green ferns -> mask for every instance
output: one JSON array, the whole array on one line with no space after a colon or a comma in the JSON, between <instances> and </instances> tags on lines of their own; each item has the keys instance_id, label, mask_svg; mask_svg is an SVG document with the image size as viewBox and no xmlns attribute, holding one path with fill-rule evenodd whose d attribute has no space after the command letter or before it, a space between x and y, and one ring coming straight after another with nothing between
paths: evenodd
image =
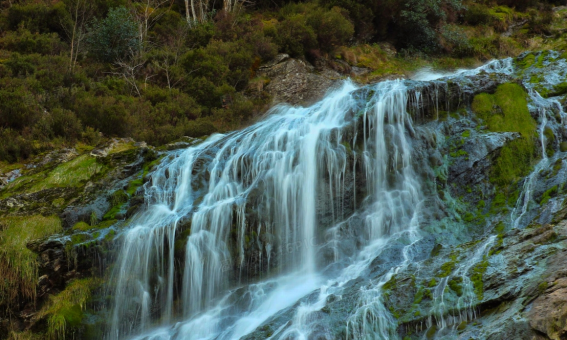
<instances>
[{"instance_id":1,"label":"green ferns","mask_svg":"<svg viewBox=\"0 0 567 340\"><path fill-rule=\"evenodd\" d=\"M473 101L472 108L475 113L485 121L490 131L501 132L520 132L521 138L512 141L503 147L497 160L492 170L491 181L497 185L506 186L516 181L530 172L535 156L536 123L530 114L527 105L527 94L521 86L513 83L508 83L499 86L493 95L484 93L476 96Z\"/></svg>"}]
</instances>

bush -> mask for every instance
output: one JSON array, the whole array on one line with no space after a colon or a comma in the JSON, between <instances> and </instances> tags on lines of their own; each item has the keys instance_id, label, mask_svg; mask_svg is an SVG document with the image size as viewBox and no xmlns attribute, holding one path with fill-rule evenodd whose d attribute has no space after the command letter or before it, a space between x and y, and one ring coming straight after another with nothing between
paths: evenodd
<instances>
[{"instance_id":1,"label":"bush","mask_svg":"<svg viewBox=\"0 0 567 340\"><path fill-rule=\"evenodd\" d=\"M15 30L22 26L32 32L47 33L54 32L62 34L62 23L66 23L71 20L63 2L57 2L52 5L48 5L44 3L38 2L39 3L19 4L15 4L11 6L7 12L7 18L10 30Z\"/></svg>"},{"instance_id":2,"label":"bush","mask_svg":"<svg viewBox=\"0 0 567 340\"><path fill-rule=\"evenodd\" d=\"M294 14L285 20L277 24L276 27L277 34L276 41L280 48L280 51L287 53L294 57L303 56L306 51L316 47L317 43L317 36L311 26L307 25L307 21L305 15L301 14Z\"/></svg>"},{"instance_id":3,"label":"bush","mask_svg":"<svg viewBox=\"0 0 567 340\"><path fill-rule=\"evenodd\" d=\"M331 10L327 11L320 9L316 11L308 16L307 22L317 34L317 38L320 48L325 51L329 52L338 47L347 43L352 37L354 33L354 26L345 16L344 10L338 7L333 7Z\"/></svg>"},{"instance_id":4,"label":"bush","mask_svg":"<svg viewBox=\"0 0 567 340\"><path fill-rule=\"evenodd\" d=\"M11 129L0 129L0 160L4 160L10 162L15 162L21 159L25 159L32 155L34 150L33 144L31 140L23 137L20 133Z\"/></svg>"},{"instance_id":5,"label":"bush","mask_svg":"<svg viewBox=\"0 0 567 340\"><path fill-rule=\"evenodd\" d=\"M53 132L55 136L62 137L71 142L75 142L79 137L81 135L82 129L81 123L73 112L68 110L58 108L53 110L52 115L52 126Z\"/></svg>"},{"instance_id":6,"label":"bush","mask_svg":"<svg viewBox=\"0 0 567 340\"><path fill-rule=\"evenodd\" d=\"M35 139L47 142L54 138L61 138L70 142L73 143L81 136L82 130L81 123L73 112L65 109L56 108L51 113L47 112L41 113L34 126L32 131Z\"/></svg>"},{"instance_id":7,"label":"bush","mask_svg":"<svg viewBox=\"0 0 567 340\"><path fill-rule=\"evenodd\" d=\"M186 129L185 134L191 137L200 137L207 136L211 134L216 132L218 130L214 126L209 120L205 119L200 119L198 120L189 122Z\"/></svg>"},{"instance_id":8,"label":"bush","mask_svg":"<svg viewBox=\"0 0 567 340\"><path fill-rule=\"evenodd\" d=\"M1 79L0 84L0 126L17 130L21 130L28 126L32 126L37 112L37 108L33 99L27 88L27 82L20 80Z\"/></svg>"},{"instance_id":9,"label":"bush","mask_svg":"<svg viewBox=\"0 0 567 340\"><path fill-rule=\"evenodd\" d=\"M110 9L107 17L100 21L95 19L89 29L90 32L87 41L89 48L94 57L103 62L113 62L119 59L127 58L140 49L140 43L138 37L138 30L136 22L126 8L121 7Z\"/></svg>"},{"instance_id":10,"label":"bush","mask_svg":"<svg viewBox=\"0 0 567 340\"><path fill-rule=\"evenodd\" d=\"M59 54L64 49L64 45L60 40L56 33L38 34L40 33L32 33L26 29L21 27L16 31L10 31L0 38L0 48L26 54L34 53L45 54Z\"/></svg>"}]
</instances>

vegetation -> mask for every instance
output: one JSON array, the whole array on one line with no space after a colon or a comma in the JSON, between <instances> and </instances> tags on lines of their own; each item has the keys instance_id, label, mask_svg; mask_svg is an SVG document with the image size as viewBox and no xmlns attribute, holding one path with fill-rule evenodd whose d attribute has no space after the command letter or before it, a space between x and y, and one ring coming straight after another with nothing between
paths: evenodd
<instances>
[{"instance_id":1,"label":"vegetation","mask_svg":"<svg viewBox=\"0 0 567 340\"><path fill-rule=\"evenodd\" d=\"M239 0L230 3L201 1L209 11L205 14L186 13L183 1L58 0L52 1L22 0L3 4L0 8L0 154L0 160L13 162L62 145L74 146L78 141L95 146L105 136L132 137L158 146L185 135L198 137L243 126L265 109L270 100L266 93L252 90L270 80L257 77L256 72L262 63L271 60L279 51L312 62L324 61L331 67L348 73L348 67L338 61L373 70L359 80L370 81L389 74L400 74L429 63L437 67L457 67L500 56L516 54L541 42L530 36L551 33L564 28L549 6L557 1L534 1L406 0L258 1L246 7ZM501 36L517 22L528 20L526 24L511 35ZM526 56L525 64L538 62ZM560 85L555 93L565 93Z\"/></svg>"},{"instance_id":2,"label":"vegetation","mask_svg":"<svg viewBox=\"0 0 567 340\"><path fill-rule=\"evenodd\" d=\"M482 261L475 266L472 270L471 280L473 284L474 290L475 293L479 302L482 301L484 295L484 291L483 276L487 269L488 265L488 261L485 256Z\"/></svg>"},{"instance_id":3,"label":"vegetation","mask_svg":"<svg viewBox=\"0 0 567 340\"><path fill-rule=\"evenodd\" d=\"M0 306L5 306L10 308L20 303L35 301L36 295L36 284L38 276L38 256L26 247L27 243L33 240L40 239L58 232L62 231L61 224L59 218L54 216L48 217L37 215L38 216L12 217L4 217L0 218L0 278Z\"/></svg>"},{"instance_id":4,"label":"vegetation","mask_svg":"<svg viewBox=\"0 0 567 340\"><path fill-rule=\"evenodd\" d=\"M87 304L93 291L101 285L101 280L94 278L83 279L75 280L68 284L65 290L56 295L50 296L50 300L42 309L39 313L39 318L47 318L48 325L47 334L50 339L64 339L66 334L69 330L78 328L81 324Z\"/></svg>"}]
</instances>

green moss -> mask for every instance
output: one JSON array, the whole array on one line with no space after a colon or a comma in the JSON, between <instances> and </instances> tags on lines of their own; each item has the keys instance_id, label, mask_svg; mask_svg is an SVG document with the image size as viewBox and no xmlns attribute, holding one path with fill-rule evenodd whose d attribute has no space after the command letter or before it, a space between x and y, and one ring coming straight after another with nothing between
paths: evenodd
<instances>
[{"instance_id":1,"label":"green moss","mask_svg":"<svg viewBox=\"0 0 567 340\"><path fill-rule=\"evenodd\" d=\"M124 205L129 199L129 195L123 190L117 190L110 196L110 200L112 204L112 206L110 210L104 215L103 219L106 220L115 220L115 217L117 213L121 211Z\"/></svg>"},{"instance_id":2,"label":"green moss","mask_svg":"<svg viewBox=\"0 0 567 340\"><path fill-rule=\"evenodd\" d=\"M487 269L488 265L488 261L487 261L486 256L483 260L472 269L472 273L471 280L473 284L475 294L476 294L478 301L482 301L483 297L484 290L483 283L483 276Z\"/></svg>"},{"instance_id":3,"label":"green moss","mask_svg":"<svg viewBox=\"0 0 567 340\"><path fill-rule=\"evenodd\" d=\"M567 142L563 141L565 142L561 142L560 147L560 151L563 152L567 152Z\"/></svg>"},{"instance_id":4,"label":"green moss","mask_svg":"<svg viewBox=\"0 0 567 340\"><path fill-rule=\"evenodd\" d=\"M61 164L49 173L45 179L35 184L30 190L30 192L36 192L45 189L56 187L75 187L80 185L102 173L106 170L105 166L97 162L96 158L86 155L82 155L71 161Z\"/></svg>"},{"instance_id":5,"label":"green moss","mask_svg":"<svg viewBox=\"0 0 567 340\"><path fill-rule=\"evenodd\" d=\"M530 53L521 59L516 59L515 64L516 62L516 66L524 70L528 68L534 64L535 62L535 55L534 55Z\"/></svg>"},{"instance_id":6,"label":"green moss","mask_svg":"<svg viewBox=\"0 0 567 340\"><path fill-rule=\"evenodd\" d=\"M417 292L414 298L414 302L412 302L416 305L420 304L422 302L424 295L424 291L423 287L420 287Z\"/></svg>"},{"instance_id":7,"label":"green moss","mask_svg":"<svg viewBox=\"0 0 567 340\"><path fill-rule=\"evenodd\" d=\"M437 284L437 280L436 282L435 278L433 278L429 281L428 286L429 287L435 287Z\"/></svg>"},{"instance_id":8,"label":"green moss","mask_svg":"<svg viewBox=\"0 0 567 340\"><path fill-rule=\"evenodd\" d=\"M464 138L466 138L470 137L471 133L470 130L467 130L463 132L461 136Z\"/></svg>"},{"instance_id":9,"label":"green moss","mask_svg":"<svg viewBox=\"0 0 567 340\"><path fill-rule=\"evenodd\" d=\"M541 282L538 286L538 289L540 293L541 294L545 292L546 289L547 291L548 286L548 282L546 281Z\"/></svg>"},{"instance_id":10,"label":"green moss","mask_svg":"<svg viewBox=\"0 0 567 340\"><path fill-rule=\"evenodd\" d=\"M437 276L440 277L447 277L453 270L455 266L455 262L450 261L452 262L448 262L444 263L441 267L441 271L440 271Z\"/></svg>"},{"instance_id":11,"label":"green moss","mask_svg":"<svg viewBox=\"0 0 567 340\"><path fill-rule=\"evenodd\" d=\"M535 66L537 68L542 68L544 67L543 63L544 63L546 57L548 56L549 52L550 51L542 51L538 57L537 62Z\"/></svg>"},{"instance_id":12,"label":"green moss","mask_svg":"<svg viewBox=\"0 0 567 340\"><path fill-rule=\"evenodd\" d=\"M87 231L93 228L88 224L84 222L77 222L72 228L72 230Z\"/></svg>"},{"instance_id":13,"label":"green moss","mask_svg":"<svg viewBox=\"0 0 567 340\"><path fill-rule=\"evenodd\" d=\"M104 239L105 239L105 241L109 242L113 240L115 235L116 234L114 230L110 230L106 235Z\"/></svg>"},{"instance_id":14,"label":"green moss","mask_svg":"<svg viewBox=\"0 0 567 340\"><path fill-rule=\"evenodd\" d=\"M567 94L567 82L563 82L554 86L553 90L549 91L543 95L542 96L547 98L550 97L563 96L561 95Z\"/></svg>"},{"instance_id":15,"label":"green moss","mask_svg":"<svg viewBox=\"0 0 567 340\"><path fill-rule=\"evenodd\" d=\"M397 283L396 275L393 275L390 279L390 280L385 283L382 288L382 289L384 292L384 294L388 295L390 290L391 290L396 287Z\"/></svg>"},{"instance_id":16,"label":"green moss","mask_svg":"<svg viewBox=\"0 0 567 340\"><path fill-rule=\"evenodd\" d=\"M75 234L71 236L71 240L72 244L79 244L84 242L88 240L89 238L89 236L85 234Z\"/></svg>"},{"instance_id":17,"label":"green moss","mask_svg":"<svg viewBox=\"0 0 567 340\"><path fill-rule=\"evenodd\" d=\"M434 338L437 331L437 328L435 322L428 330L426 333L426 338L428 339L432 339Z\"/></svg>"},{"instance_id":18,"label":"green moss","mask_svg":"<svg viewBox=\"0 0 567 340\"><path fill-rule=\"evenodd\" d=\"M502 234L504 232L505 228L505 226L504 222L500 221L500 223L499 221L495 227L495 232L498 234Z\"/></svg>"},{"instance_id":19,"label":"green moss","mask_svg":"<svg viewBox=\"0 0 567 340\"><path fill-rule=\"evenodd\" d=\"M466 212L463 217L463 221L469 223L475 220L475 216L474 214L470 212Z\"/></svg>"},{"instance_id":20,"label":"green moss","mask_svg":"<svg viewBox=\"0 0 567 340\"><path fill-rule=\"evenodd\" d=\"M439 251L440 252L442 248L443 250L443 245L442 245L438 243L433 248L431 251L431 257L433 257L439 255Z\"/></svg>"},{"instance_id":21,"label":"green moss","mask_svg":"<svg viewBox=\"0 0 567 340\"><path fill-rule=\"evenodd\" d=\"M548 156L552 157L554 154L555 150L553 149L553 145L556 138L552 129L548 127L547 126L544 130L544 134L546 141L546 151L548 155Z\"/></svg>"},{"instance_id":22,"label":"green moss","mask_svg":"<svg viewBox=\"0 0 567 340\"><path fill-rule=\"evenodd\" d=\"M480 200L477 205L477 209L484 209L486 205L486 202L484 200Z\"/></svg>"},{"instance_id":23,"label":"green moss","mask_svg":"<svg viewBox=\"0 0 567 340\"><path fill-rule=\"evenodd\" d=\"M463 279L460 277L455 277L450 279L448 283L449 288L455 292L459 297L462 296L463 291L462 290L462 285Z\"/></svg>"},{"instance_id":24,"label":"green moss","mask_svg":"<svg viewBox=\"0 0 567 340\"><path fill-rule=\"evenodd\" d=\"M134 180L129 183L127 191L126 191L130 196L135 194L135 193L138 189L140 187L143 185L143 179L141 178Z\"/></svg>"},{"instance_id":25,"label":"green moss","mask_svg":"<svg viewBox=\"0 0 567 340\"><path fill-rule=\"evenodd\" d=\"M116 220L108 220L100 222L97 226L98 229L105 229L110 227L116 223L118 221Z\"/></svg>"},{"instance_id":26,"label":"green moss","mask_svg":"<svg viewBox=\"0 0 567 340\"><path fill-rule=\"evenodd\" d=\"M540 201L540 205L543 205L547 203L551 198L556 196L558 192L558 187L557 185L553 187L544 192Z\"/></svg>"},{"instance_id":27,"label":"green moss","mask_svg":"<svg viewBox=\"0 0 567 340\"><path fill-rule=\"evenodd\" d=\"M491 209L491 213L495 213L501 210L505 207L506 207L506 202L507 202L505 193L501 192L498 192L494 198L492 202Z\"/></svg>"},{"instance_id":28,"label":"green moss","mask_svg":"<svg viewBox=\"0 0 567 340\"><path fill-rule=\"evenodd\" d=\"M450 155L451 157L455 158L464 156L468 156L468 153L466 151L462 150L459 150L455 152L451 152Z\"/></svg>"},{"instance_id":29,"label":"green moss","mask_svg":"<svg viewBox=\"0 0 567 340\"><path fill-rule=\"evenodd\" d=\"M555 163L554 162L553 171L551 177L553 177L557 176L557 175L562 168L563 167L563 163L562 159L557 159Z\"/></svg>"},{"instance_id":30,"label":"green moss","mask_svg":"<svg viewBox=\"0 0 567 340\"><path fill-rule=\"evenodd\" d=\"M541 83L544 80L543 75L537 74L533 74L531 77L529 82L533 84L537 84Z\"/></svg>"},{"instance_id":31,"label":"green moss","mask_svg":"<svg viewBox=\"0 0 567 340\"><path fill-rule=\"evenodd\" d=\"M511 141L501 149L500 155L496 160L490 178L493 183L500 185L508 185L529 173L534 160L535 150L535 141L537 124L530 114L527 105L527 95L523 88L517 84L508 83L499 86L495 94L480 94L474 97L472 107L474 112L487 123L489 130L497 132L520 132L521 138Z\"/></svg>"}]
</instances>

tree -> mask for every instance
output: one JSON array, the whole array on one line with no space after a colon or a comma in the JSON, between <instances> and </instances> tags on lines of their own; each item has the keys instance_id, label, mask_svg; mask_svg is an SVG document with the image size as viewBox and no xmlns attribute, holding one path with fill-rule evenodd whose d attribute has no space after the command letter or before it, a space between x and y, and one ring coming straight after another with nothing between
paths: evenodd
<instances>
[{"instance_id":1,"label":"tree","mask_svg":"<svg viewBox=\"0 0 567 340\"><path fill-rule=\"evenodd\" d=\"M118 7L110 10L107 17L100 21L95 19L91 27L87 41L89 46L89 50L98 60L106 62L114 62L118 60L123 60L136 54L140 49L140 45L138 25L128 10L123 7Z\"/></svg>"},{"instance_id":2,"label":"tree","mask_svg":"<svg viewBox=\"0 0 567 340\"><path fill-rule=\"evenodd\" d=\"M187 22L191 28L197 24L202 23L206 21L208 10L209 4L209 0L185 0L186 16Z\"/></svg>"},{"instance_id":3,"label":"tree","mask_svg":"<svg viewBox=\"0 0 567 340\"><path fill-rule=\"evenodd\" d=\"M77 58L84 44L82 44L86 37L86 28L87 22L91 20L93 13L92 1L86 0L67 0L66 5L70 15L70 21L60 18L62 27L70 42L70 52L69 69L72 73L76 64Z\"/></svg>"},{"instance_id":4,"label":"tree","mask_svg":"<svg viewBox=\"0 0 567 340\"><path fill-rule=\"evenodd\" d=\"M143 1L135 3L133 13L138 23L139 38L138 38L142 45L145 45L149 29L151 29L155 24L165 13L165 11L159 11L159 8L167 3L172 4L174 0L143 0Z\"/></svg>"}]
</instances>

